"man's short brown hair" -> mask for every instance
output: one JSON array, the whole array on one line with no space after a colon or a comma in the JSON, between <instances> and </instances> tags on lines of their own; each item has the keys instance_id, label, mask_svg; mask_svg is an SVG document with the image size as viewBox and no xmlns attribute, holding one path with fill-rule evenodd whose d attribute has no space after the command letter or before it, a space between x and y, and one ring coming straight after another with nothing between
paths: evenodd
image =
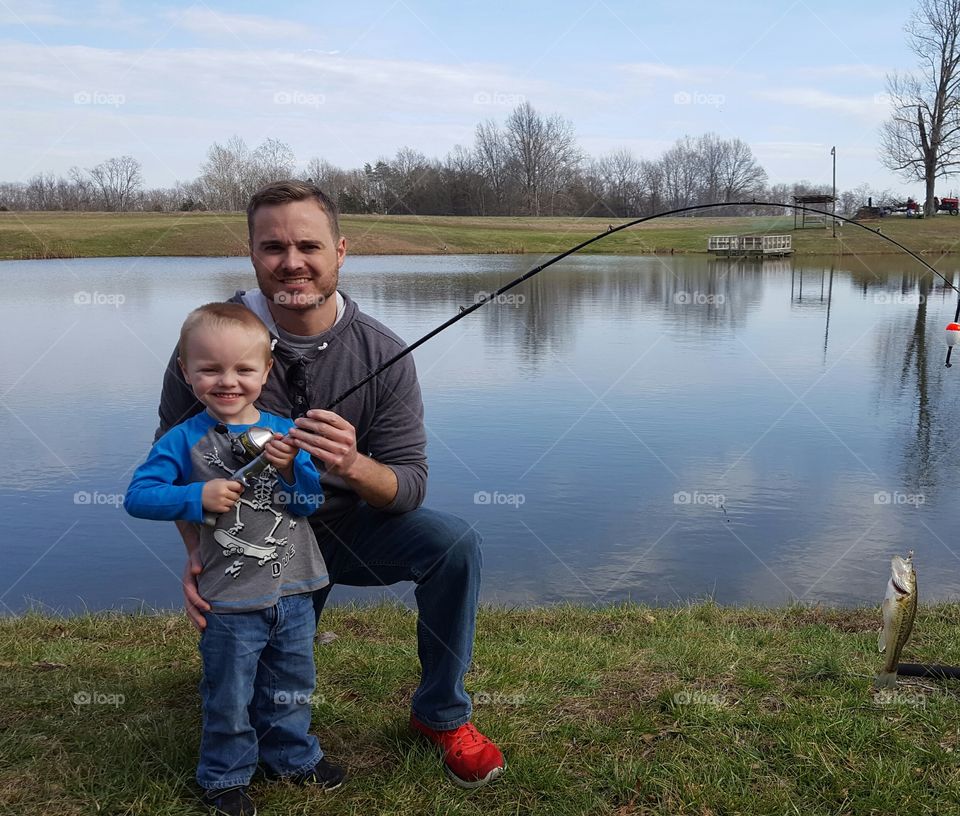
<instances>
[{"instance_id":1,"label":"man's short brown hair","mask_svg":"<svg viewBox=\"0 0 960 816\"><path fill-rule=\"evenodd\" d=\"M178 355L183 363L187 360L187 343L190 335L197 327L210 326L214 328L222 328L226 326L237 326L262 335L265 358L268 362L272 357L272 340L269 330L260 318L243 304L228 302L213 302L194 309L187 317L181 328L178 349Z\"/></svg>"},{"instance_id":2,"label":"man's short brown hair","mask_svg":"<svg viewBox=\"0 0 960 816\"><path fill-rule=\"evenodd\" d=\"M256 210L262 206L282 204L313 199L327 216L334 237L339 239L341 235L338 220L338 208L334 201L312 182L293 179L273 182L263 187L253 194L247 208L248 231L251 242L253 235L253 221Z\"/></svg>"}]
</instances>

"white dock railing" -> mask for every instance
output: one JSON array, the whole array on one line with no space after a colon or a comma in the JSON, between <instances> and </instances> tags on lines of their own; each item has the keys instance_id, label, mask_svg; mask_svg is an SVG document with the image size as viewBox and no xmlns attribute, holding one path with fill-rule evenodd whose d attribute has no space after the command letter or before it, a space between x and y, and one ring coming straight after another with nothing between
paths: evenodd
<instances>
[{"instance_id":1,"label":"white dock railing","mask_svg":"<svg viewBox=\"0 0 960 816\"><path fill-rule=\"evenodd\" d=\"M714 252L726 254L777 255L791 254L792 250L792 235L768 235L738 236L722 235L708 237L708 252Z\"/></svg>"}]
</instances>

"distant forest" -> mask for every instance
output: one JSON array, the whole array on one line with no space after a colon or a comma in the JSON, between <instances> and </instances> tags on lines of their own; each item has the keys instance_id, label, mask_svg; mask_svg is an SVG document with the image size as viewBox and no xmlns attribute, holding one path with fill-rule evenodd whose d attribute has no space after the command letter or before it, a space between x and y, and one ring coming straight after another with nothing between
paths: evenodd
<instances>
[{"instance_id":1,"label":"distant forest","mask_svg":"<svg viewBox=\"0 0 960 816\"><path fill-rule=\"evenodd\" d=\"M724 139L712 133L680 139L657 159L642 158L623 148L593 159L577 145L572 122L558 115L545 116L524 101L500 124L491 119L477 125L472 147L456 146L442 159L430 158L410 147L401 147L392 158L381 158L360 168L342 169L317 156L300 166L289 144L269 138L252 150L238 135L209 147L198 178L163 189L144 189L141 163L132 156L113 157L91 168L72 167L66 178L43 172L22 183L0 182L0 210L61 211L242 211L253 191L273 180L296 177L313 180L338 202L341 212L357 214L555 216L636 217L690 205L756 199L789 203L794 195L832 192L829 186L805 183L767 185L767 173L757 162L749 145L739 139ZM892 193L862 187L838 193L838 213L851 215L871 197L875 206L893 203ZM700 215L751 214L750 208L711 208ZM754 215L770 211L755 207Z\"/></svg>"}]
</instances>

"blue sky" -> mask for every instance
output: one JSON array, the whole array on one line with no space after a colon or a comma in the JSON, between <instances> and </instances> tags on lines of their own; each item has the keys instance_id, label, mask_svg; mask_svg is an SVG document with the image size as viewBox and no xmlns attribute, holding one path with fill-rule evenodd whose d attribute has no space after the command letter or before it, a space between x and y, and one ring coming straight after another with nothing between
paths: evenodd
<instances>
[{"instance_id":1,"label":"blue sky","mask_svg":"<svg viewBox=\"0 0 960 816\"><path fill-rule=\"evenodd\" d=\"M773 182L800 180L830 183L830 146L837 144L837 183L840 190L863 184L921 195L921 184L905 182L883 168L877 154L877 130L887 113L884 74L912 69L916 60L906 47L903 28L913 4L889 2L628 2L605 0L572 2L452 3L393 0L347 3L288 3L268 13L262 3L82 3L0 0L0 180L21 181L40 170L64 173L72 166L89 167L108 157L130 153L142 162L146 186L162 186L196 177L208 146L238 134L252 147L268 136L290 143L301 163L315 156L352 168L407 146L440 158L456 144L471 145L476 124L490 117L501 122L518 101L526 100L543 113L561 113L573 122L581 146L594 157L622 146L653 159L678 137L712 132L748 141ZM960 187L953 181L940 184L941 195Z\"/></svg>"}]
</instances>

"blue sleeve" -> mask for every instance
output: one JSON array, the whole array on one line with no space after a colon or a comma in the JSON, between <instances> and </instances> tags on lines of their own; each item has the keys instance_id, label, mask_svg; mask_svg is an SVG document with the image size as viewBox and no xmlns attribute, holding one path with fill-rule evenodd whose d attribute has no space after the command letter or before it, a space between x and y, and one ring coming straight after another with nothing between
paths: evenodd
<instances>
[{"instance_id":1,"label":"blue sleeve","mask_svg":"<svg viewBox=\"0 0 960 816\"><path fill-rule=\"evenodd\" d=\"M278 486L287 494L289 498L286 504L290 512L299 516L308 516L313 514L323 502L324 498L319 473L308 452L300 450L294 461L294 484L289 485L278 472Z\"/></svg>"},{"instance_id":2,"label":"blue sleeve","mask_svg":"<svg viewBox=\"0 0 960 816\"><path fill-rule=\"evenodd\" d=\"M202 498L203 482L186 483L191 469L189 447L184 433L177 427L168 432L154 444L145 462L138 467L133 476L124 498L124 508L131 516L156 520L184 520L194 522L203 522Z\"/></svg>"}]
</instances>

